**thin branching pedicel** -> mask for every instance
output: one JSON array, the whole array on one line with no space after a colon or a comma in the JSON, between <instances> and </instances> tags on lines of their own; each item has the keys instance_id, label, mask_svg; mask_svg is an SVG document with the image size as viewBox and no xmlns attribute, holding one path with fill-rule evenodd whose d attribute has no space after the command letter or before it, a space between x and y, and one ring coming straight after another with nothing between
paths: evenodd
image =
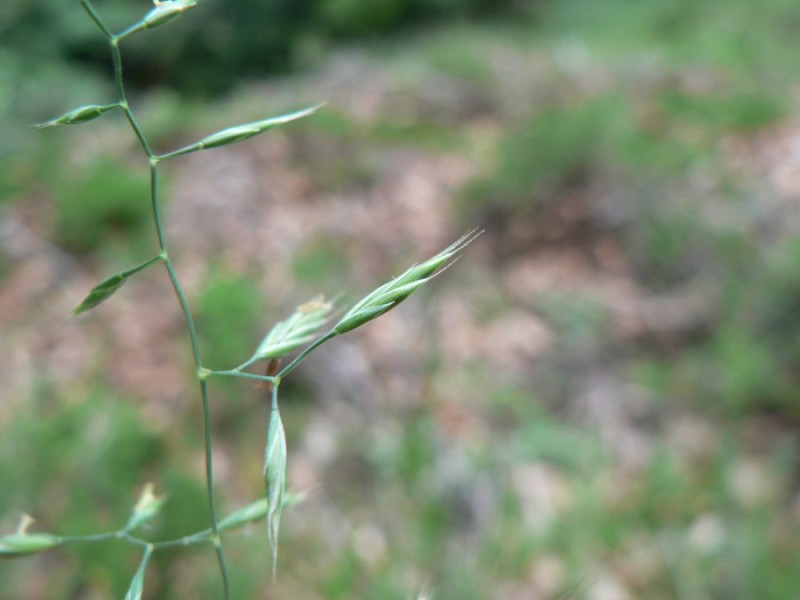
<instances>
[{"instance_id":1,"label":"thin branching pedicel","mask_svg":"<svg viewBox=\"0 0 800 600\"><path fill-rule=\"evenodd\" d=\"M412 267L368 294L353 306L331 327L326 329L334 305L320 296L298 307L294 313L271 328L248 360L236 368L225 370L210 370L203 365L194 319L169 254L163 228L158 192L158 166L161 161L241 141L314 113L321 105L224 129L185 147L158 155L153 151L127 100L120 45L127 37L169 23L197 5L195 0L155 1L155 7L138 22L116 34L109 28L88 0L79 2L106 38L112 55L117 100L111 103L85 105L38 126L42 128L86 123L116 110L123 112L149 161L150 169L150 199L158 251L139 264L110 276L92 289L73 313L77 315L94 308L118 292L132 276L158 263L164 265L185 319L202 406L209 528L180 538L153 542L138 536L137 530L157 516L166 498L156 495L152 484L146 485L125 524L116 530L92 535L65 536L27 531L33 520L26 515L15 533L0 537L0 558L22 557L65 545L122 541L141 549L142 555L125 600L139 600L143 594L148 563L153 553L166 549L201 544L212 544L216 552L225 600L231 600L233 594L220 533L264 518L272 552L273 578L276 570L281 515L284 508L297 501L300 497L287 492L287 446L278 397L280 383L312 352L321 345L370 321L393 308L448 266L480 232L470 232L432 258ZM265 496L219 519L216 504L208 380L212 377L235 377L259 380L271 388L272 400L267 434L264 468ZM265 375L245 370L261 361L269 361ZM299 350L298 354L281 369L281 360Z\"/></svg>"}]
</instances>

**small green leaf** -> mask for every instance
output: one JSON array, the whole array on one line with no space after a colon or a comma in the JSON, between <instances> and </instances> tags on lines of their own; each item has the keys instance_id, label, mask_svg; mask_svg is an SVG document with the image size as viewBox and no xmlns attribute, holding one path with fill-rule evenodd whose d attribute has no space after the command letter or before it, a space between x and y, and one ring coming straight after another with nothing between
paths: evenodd
<instances>
[{"instance_id":1,"label":"small green leaf","mask_svg":"<svg viewBox=\"0 0 800 600\"><path fill-rule=\"evenodd\" d=\"M144 580L146 568L150 557L151 551L148 547L143 557L139 567L132 580L124 600L140 600L143 592Z\"/></svg>"},{"instance_id":2,"label":"small green leaf","mask_svg":"<svg viewBox=\"0 0 800 600\"><path fill-rule=\"evenodd\" d=\"M11 558L40 552L54 547L62 543L62 538L48 534L40 533L29 534L25 533L17 533L0 538L0 558Z\"/></svg>"},{"instance_id":3,"label":"small green leaf","mask_svg":"<svg viewBox=\"0 0 800 600\"><path fill-rule=\"evenodd\" d=\"M101 105L91 104L74 109L55 119L36 125L37 128L43 128L61 125L67 125L83 123L94 119L109 111L119 107L119 104L115 104Z\"/></svg>"},{"instance_id":4,"label":"small green leaf","mask_svg":"<svg viewBox=\"0 0 800 600\"><path fill-rule=\"evenodd\" d=\"M284 504L284 499L286 488L287 454L285 432L278 408L277 397L273 395L273 402L265 452L264 474L267 492L268 509L267 516L267 529L273 555L273 578L275 573L277 562L280 521Z\"/></svg>"},{"instance_id":5,"label":"small green leaf","mask_svg":"<svg viewBox=\"0 0 800 600\"><path fill-rule=\"evenodd\" d=\"M160 255L128 270L116 273L94 287L78 307L74 310L74 314L77 315L93 308L107 299L119 290L131 276L148 267L161 259Z\"/></svg>"},{"instance_id":6,"label":"small green leaf","mask_svg":"<svg viewBox=\"0 0 800 600\"><path fill-rule=\"evenodd\" d=\"M161 159L174 157L197 151L221 146L247 139L276 127L312 114L324 105L320 104L288 114L227 128L206 137L194 144L161 156Z\"/></svg>"},{"instance_id":7,"label":"small green leaf","mask_svg":"<svg viewBox=\"0 0 800 600\"><path fill-rule=\"evenodd\" d=\"M261 359L271 359L278 358L312 341L316 332L326 323L327 318L333 307L332 302L325 302L324 297L320 297L300 306L289 318L276 324L267 334L257 348L254 357Z\"/></svg>"}]
</instances>

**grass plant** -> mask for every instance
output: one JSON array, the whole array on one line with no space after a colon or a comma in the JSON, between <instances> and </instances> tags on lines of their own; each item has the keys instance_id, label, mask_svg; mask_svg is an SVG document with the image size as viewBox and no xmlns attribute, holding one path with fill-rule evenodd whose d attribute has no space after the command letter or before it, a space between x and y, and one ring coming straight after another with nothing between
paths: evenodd
<instances>
[{"instance_id":1,"label":"grass plant","mask_svg":"<svg viewBox=\"0 0 800 600\"><path fill-rule=\"evenodd\" d=\"M156 494L154 484L145 485L125 524L106 532L70 536L30 531L33 519L25 515L16 532L0 537L0 558L14 558L36 554L59 546L100 544L121 541L141 550L140 561L132 577L125 600L137 600L144 594L148 564L153 555L162 551L199 545L211 546L215 553L222 585L222 597L231 600L233 594L222 534L252 521L265 520L267 533L272 549L273 576L277 565L279 535L282 510L298 498L286 491L287 459L286 435L280 411L279 392L281 382L316 349L328 341L363 325L392 309L449 265L478 233L471 231L433 257L412 267L371 292L349 309L330 328L326 328L335 308L334 303L319 297L299 306L291 315L271 328L248 360L233 369L209 369L202 358L200 340L192 311L169 253L163 226L159 193L159 166L163 161L245 140L314 113L319 106L223 129L187 146L161 153L154 151L127 99L121 47L132 36L169 23L197 5L195 0L155 1L155 7L140 20L115 34L88 0L80 0L82 7L104 36L111 52L117 98L111 103L85 105L40 125L44 128L85 123L114 112L123 113L148 160L149 168L150 211L156 234L157 252L138 264L113 274L93 288L74 311L76 316L93 309L119 291L130 278L158 264L164 267L185 320L202 411L208 527L187 535L155 541L146 538L140 530L160 513L168 496ZM208 382L213 377L257 380L271 388L271 406L264 463L265 496L223 517L217 508L214 472L211 406ZM249 370L258 363L267 363L265 373ZM282 367L281 360L297 354Z\"/></svg>"}]
</instances>

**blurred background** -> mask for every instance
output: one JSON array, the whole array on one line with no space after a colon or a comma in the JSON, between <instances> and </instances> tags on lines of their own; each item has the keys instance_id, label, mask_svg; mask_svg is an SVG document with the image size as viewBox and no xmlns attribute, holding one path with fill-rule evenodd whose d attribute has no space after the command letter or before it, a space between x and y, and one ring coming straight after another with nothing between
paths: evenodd
<instances>
[{"instance_id":1,"label":"blurred background","mask_svg":"<svg viewBox=\"0 0 800 600\"><path fill-rule=\"evenodd\" d=\"M169 250L197 316L206 366L224 370L245 361L270 326L319 292L351 301L475 227L486 229L454 267L388 315L318 350L281 388L289 448L289 487L308 498L284 513L278 581L270 583L270 554L263 522L225 537L237 598L506 600L787 599L800 597L800 334L800 135L799 110L800 5L792 0L305 0L206 0L175 23L135 37L122 47L132 105L157 151L174 149L224 127L326 101L319 114L252 140L164 163L162 171ZM206 527L201 416L184 324L165 274L158 267L140 274L109 302L78 319L68 316L93 284L154 254L146 162L120 113L83 126L37 131L30 126L83 104L113 101L107 46L76 0L4 0L0 25L0 532L11 533L24 511L36 517L38 530L73 535L113 529L124 523L146 481L170 498L148 534L162 540ZM0 565L0 597L12 600L122 598L140 557L133 548L114 543L78 546ZM214 381L211 387L219 500L224 514L263 495L262 460L268 418L266 394L245 381ZM204 548L156 555L146 575L146 599L219 598L214 554ZM118 32L153 7L147 0L97 0L97 9Z\"/></svg>"}]
</instances>

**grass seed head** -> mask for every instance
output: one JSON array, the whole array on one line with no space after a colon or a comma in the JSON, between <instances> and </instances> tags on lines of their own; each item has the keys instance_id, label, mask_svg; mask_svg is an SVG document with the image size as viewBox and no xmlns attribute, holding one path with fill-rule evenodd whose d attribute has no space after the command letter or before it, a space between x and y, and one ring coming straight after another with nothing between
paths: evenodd
<instances>
[{"instance_id":1,"label":"grass seed head","mask_svg":"<svg viewBox=\"0 0 800 600\"><path fill-rule=\"evenodd\" d=\"M273 578L275 574L277 561L280 521L284 504L286 486L287 454L285 432L278 408L276 404L272 408L265 453L264 475L267 492L268 509L267 516L267 531L273 554Z\"/></svg>"},{"instance_id":2,"label":"grass seed head","mask_svg":"<svg viewBox=\"0 0 800 600\"><path fill-rule=\"evenodd\" d=\"M385 313L396 306L447 266L465 246L472 242L482 232L474 230L464 235L455 242L434 256L420 264L412 266L399 276L377 288L354 305L340 320L332 329L338 334L346 333Z\"/></svg>"},{"instance_id":3,"label":"grass seed head","mask_svg":"<svg viewBox=\"0 0 800 600\"><path fill-rule=\"evenodd\" d=\"M50 549L62 543L61 538L49 534L41 533L27 534L29 533L17 533L0 538L0 558L11 558L36 553Z\"/></svg>"},{"instance_id":4,"label":"grass seed head","mask_svg":"<svg viewBox=\"0 0 800 600\"><path fill-rule=\"evenodd\" d=\"M154 493L154 483L147 483L144 488L134 508L130 519L127 525L127 529L134 529L153 519L159 512L166 499L166 496L156 496Z\"/></svg>"},{"instance_id":5,"label":"grass seed head","mask_svg":"<svg viewBox=\"0 0 800 600\"><path fill-rule=\"evenodd\" d=\"M298 348L307 344L313 340L316 333L327 321L328 316L333 308L333 302L326 302L322 296L302 305L287 319L274 325L259 345L254 355L260 359L273 359L281 357Z\"/></svg>"},{"instance_id":6,"label":"grass seed head","mask_svg":"<svg viewBox=\"0 0 800 600\"><path fill-rule=\"evenodd\" d=\"M144 28L148 29L165 24L181 16L183 13L197 5L197 0L172 0L166 1L154 0L155 7L143 19Z\"/></svg>"}]
</instances>

